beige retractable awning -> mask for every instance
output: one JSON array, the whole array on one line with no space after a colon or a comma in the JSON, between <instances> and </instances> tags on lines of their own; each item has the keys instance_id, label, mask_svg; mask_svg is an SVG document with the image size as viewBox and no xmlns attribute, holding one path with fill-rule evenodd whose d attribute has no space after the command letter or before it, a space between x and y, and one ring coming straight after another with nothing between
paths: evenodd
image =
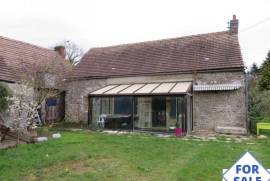
<instances>
[{"instance_id":1,"label":"beige retractable awning","mask_svg":"<svg viewBox=\"0 0 270 181\"><path fill-rule=\"evenodd\" d=\"M242 87L241 84L213 84L211 85L194 85L193 88L194 91L223 91L236 90L241 88Z\"/></svg>"},{"instance_id":2,"label":"beige retractable awning","mask_svg":"<svg viewBox=\"0 0 270 181\"><path fill-rule=\"evenodd\" d=\"M156 95L163 94L161 95L168 94L184 94L190 91L190 90L192 83L190 82L161 82L159 83L148 83L128 84L118 84L108 85L102 88L90 93L90 95L102 96L111 95Z\"/></svg>"}]
</instances>

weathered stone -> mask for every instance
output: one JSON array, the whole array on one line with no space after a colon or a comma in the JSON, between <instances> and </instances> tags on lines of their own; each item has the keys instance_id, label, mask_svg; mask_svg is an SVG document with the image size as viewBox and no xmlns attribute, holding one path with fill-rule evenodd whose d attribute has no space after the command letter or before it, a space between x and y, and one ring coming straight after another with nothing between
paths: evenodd
<instances>
[{"instance_id":1,"label":"weathered stone","mask_svg":"<svg viewBox=\"0 0 270 181\"><path fill-rule=\"evenodd\" d=\"M89 110L88 94L93 91L101 88L109 84L139 83L152 82L177 81L192 81L192 82L200 85L209 84L230 84L234 83L242 85L241 89L230 91L217 91L197 92L193 92L193 127L194 131L200 130L217 131L216 127L231 127L238 128L231 131L227 129L220 130L221 133L242 134L246 134L246 117L245 94L245 77L244 72L240 71L234 72L222 72L208 73L186 74L165 75L124 77L101 79L75 80L67 82L66 93L66 118L71 121L81 121L87 124L88 118L88 108Z\"/></svg>"},{"instance_id":2,"label":"weathered stone","mask_svg":"<svg viewBox=\"0 0 270 181\"><path fill-rule=\"evenodd\" d=\"M214 129L217 127L239 127L243 129L237 129L231 130L231 134L237 134L238 130L240 131L239 134L246 134L246 117L245 94L245 76L243 72L224 72L222 73L201 73L197 74L196 79L196 83L200 85L209 84L231 84L233 83L243 85L239 90L229 91L216 91L198 92L194 92L193 97L194 102L193 109L194 131L202 129L219 131L219 129ZM219 132L223 133L230 133L230 131L225 131L228 129Z\"/></svg>"},{"instance_id":3,"label":"weathered stone","mask_svg":"<svg viewBox=\"0 0 270 181\"><path fill-rule=\"evenodd\" d=\"M228 134L238 134L243 135L247 134L247 130L245 128L239 127L223 127L217 126L215 129L215 130L217 133Z\"/></svg>"}]
</instances>

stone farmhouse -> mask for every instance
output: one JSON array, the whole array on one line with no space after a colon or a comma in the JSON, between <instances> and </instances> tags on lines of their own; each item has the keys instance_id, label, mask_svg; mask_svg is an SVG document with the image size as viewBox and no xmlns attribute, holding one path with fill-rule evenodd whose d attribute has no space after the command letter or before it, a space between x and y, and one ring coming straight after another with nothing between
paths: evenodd
<instances>
[{"instance_id":1,"label":"stone farmhouse","mask_svg":"<svg viewBox=\"0 0 270 181\"><path fill-rule=\"evenodd\" d=\"M173 130L177 121L185 133L208 131L220 133L246 134L248 125L247 118L245 69L238 40L238 20L234 15L228 31L218 32L145 42L90 49L83 57L67 78L65 103L66 113L71 116L73 121L82 121L90 127L94 128L98 126L101 121L106 129L124 129L136 131L161 131L169 132Z\"/></svg>"},{"instance_id":2,"label":"stone farmhouse","mask_svg":"<svg viewBox=\"0 0 270 181\"><path fill-rule=\"evenodd\" d=\"M40 115L43 120L52 121L66 118L66 121L82 122L93 129L101 125L106 129L114 129L118 130L170 132L179 124L185 134L201 131L236 134L246 134L248 129L247 112L245 69L238 40L238 21L234 15L230 23L229 30L225 31L152 41L91 49L83 56L81 60L65 78L65 85L61 96L47 99L40 110ZM64 47L56 47L54 51L12 39L0 37L0 82L15 90L20 80L21 74L34 63L40 63L54 60L56 64L64 61Z\"/></svg>"}]
</instances>

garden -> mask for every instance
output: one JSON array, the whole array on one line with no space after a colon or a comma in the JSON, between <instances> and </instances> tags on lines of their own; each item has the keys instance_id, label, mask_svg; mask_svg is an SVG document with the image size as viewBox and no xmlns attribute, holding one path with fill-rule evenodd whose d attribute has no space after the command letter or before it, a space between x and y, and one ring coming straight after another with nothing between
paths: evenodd
<instances>
[{"instance_id":1,"label":"garden","mask_svg":"<svg viewBox=\"0 0 270 181\"><path fill-rule=\"evenodd\" d=\"M248 73L248 86L249 98L248 112L251 134L246 136L229 136L220 135L213 137L198 137L190 136L179 138L153 135L132 133L120 134L110 134L102 132L85 129L63 129L63 127L48 127L48 125L38 129L43 129L47 130L46 135L49 139L45 141L32 144L20 144L19 135L17 133L17 141L14 148L0 150L0 180L6 181L21 180L25 181L38 180L96 180L100 181L127 180L185 180L194 180L198 181L213 180L221 180L222 170L230 168L246 151L250 151L261 163L266 168L270 168L270 140L269 142L270 131L265 130L259 133L266 136L262 139L255 136L257 123L270 123L270 111L269 107L270 101L270 53L260 68L254 65ZM22 99L12 97L4 85L0 85L0 111L13 110L19 110L17 113L9 112L10 115L20 115L20 118L11 127L15 132L26 131L19 126L26 121L31 123L31 127L30 131L37 127L33 121L28 121L25 117L35 118L35 114L30 114L34 106L35 110L39 104L31 105L26 105L22 104ZM50 137L54 133L60 135L57 140ZM20 105L19 109L12 108L12 106ZM28 111L28 114L21 113ZM42 95L42 100L46 97Z\"/></svg>"},{"instance_id":2,"label":"garden","mask_svg":"<svg viewBox=\"0 0 270 181\"><path fill-rule=\"evenodd\" d=\"M98 180L102 181L109 180L178 180L203 180L221 180L222 169L229 168L236 162L245 151L249 151L255 155L265 168L270 168L270 142L268 139L260 140L253 137L248 137L239 141L239 139L231 139L224 137L219 137L216 139L205 139L189 137L180 139L173 137L162 137L140 134L109 134L98 132L94 132L87 130L79 130L75 131L60 131L62 137L58 139L49 139L48 141L34 144L23 144L19 145L15 148L4 150L0 150L0 180L23 180L27 181L34 180ZM51 132L59 132L59 130L52 129ZM262 133L267 135L267 132Z\"/></svg>"}]
</instances>

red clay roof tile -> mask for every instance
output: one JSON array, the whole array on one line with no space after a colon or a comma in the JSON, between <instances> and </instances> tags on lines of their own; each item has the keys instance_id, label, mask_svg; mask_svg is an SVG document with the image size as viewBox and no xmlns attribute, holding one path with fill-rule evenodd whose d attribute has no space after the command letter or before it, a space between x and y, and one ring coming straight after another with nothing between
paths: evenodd
<instances>
[{"instance_id":1,"label":"red clay roof tile","mask_svg":"<svg viewBox=\"0 0 270 181\"><path fill-rule=\"evenodd\" d=\"M232 35L227 31L212 33L196 35L177 38L129 44L100 48L94 48L89 50L83 57L80 62L73 70L73 72L70 78L83 78L100 77L121 76L132 75L153 74L179 72L206 70L220 69L235 68L239 68L243 69L244 65L242 58L237 35Z\"/></svg>"},{"instance_id":2,"label":"red clay roof tile","mask_svg":"<svg viewBox=\"0 0 270 181\"><path fill-rule=\"evenodd\" d=\"M0 36L0 80L4 81L8 81L15 82L19 80L22 73L28 65L31 67L30 65L43 62L54 60L63 60L55 51L44 48L27 43L16 40L15 40Z\"/></svg>"}]
</instances>

